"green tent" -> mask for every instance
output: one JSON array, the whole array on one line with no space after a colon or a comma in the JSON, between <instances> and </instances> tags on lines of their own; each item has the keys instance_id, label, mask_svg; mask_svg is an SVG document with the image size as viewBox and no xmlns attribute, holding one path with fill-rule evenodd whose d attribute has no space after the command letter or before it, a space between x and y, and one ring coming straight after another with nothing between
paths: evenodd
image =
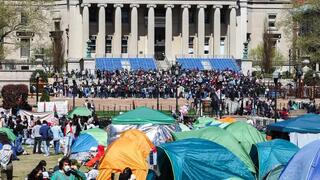
<instances>
[{"instance_id":1,"label":"green tent","mask_svg":"<svg viewBox=\"0 0 320 180\"><path fill-rule=\"evenodd\" d=\"M228 179L233 180L238 179L253 180L254 177L247 167L242 161L226 148L214 142L197 138L191 138L163 144L157 147L157 156L158 168L160 172L160 176L159 179L182 180L205 180Z\"/></svg>"},{"instance_id":2,"label":"green tent","mask_svg":"<svg viewBox=\"0 0 320 180\"><path fill-rule=\"evenodd\" d=\"M85 107L75 107L70 113L69 111L68 118L72 118L75 116L73 115L88 117L88 116L92 116L92 111Z\"/></svg>"},{"instance_id":3,"label":"green tent","mask_svg":"<svg viewBox=\"0 0 320 180\"><path fill-rule=\"evenodd\" d=\"M214 126L210 126L202 129L190 131L180 132L173 133L173 139L178 140L192 138L197 138L206 139L214 142L225 147L226 148L231 152L235 154L238 158L244 162L247 166L250 171L255 173L255 167L250 157L239 143L233 136L223 129Z\"/></svg>"},{"instance_id":4,"label":"green tent","mask_svg":"<svg viewBox=\"0 0 320 180\"><path fill-rule=\"evenodd\" d=\"M232 123L226 127L224 129L231 134L240 142L242 146L249 155L251 150L251 149L254 144L262 142L265 142L266 140L265 136L264 136L255 128L249 124L248 124L244 122L239 121Z\"/></svg>"},{"instance_id":5,"label":"green tent","mask_svg":"<svg viewBox=\"0 0 320 180\"><path fill-rule=\"evenodd\" d=\"M163 113L159 111L155 110L145 107L139 107L134 110L124 113L113 118L112 119L112 124L121 125L136 124L134 125L142 124L146 124L150 123L155 124L171 124L175 123L175 119L174 118Z\"/></svg>"},{"instance_id":6,"label":"green tent","mask_svg":"<svg viewBox=\"0 0 320 180\"><path fill-rule=\"evenodd\" d=\"M89 149L93 147L98 147L98 145L102 145L106 147L107 145L107 132L102 129L97 128L93 128L85 131L81 131L80 135L76 138L71 147L71 153L87 152L91 150Z\"/></svg>"},{"instance_id":7,"label":"green tent","mask_svg":"<svg viewBox=\"0 0 320 180\"><path fill-rule=\"evenodd\" d=\"M107 132L105 130L98 128L93 128L83 131L81 131L80 134L88 134L92 136L97 140L99 144L101 144L105 146L107 145Z\"/></svg>"},{"instance_id":8,"label":"green tent","mask_svg":"<svg viewBox=\"0 0 320 180\"><path fill-rule=\"evenodd\" d=\"M257 152L257 154L253 153L252 154L253 158L257 158L258 160L259 174L258 175L259 180L267 179L266 178L267 175L269 180L270 179L278 179L280 175L282 169L287 165L289 161L299 150L299 148L295 145L286 140L279 139L275 139L275 140L264 142L258 143L255 145L256 149L257 150L252 152Z\"/></svg>"},{"instance_id":9,"label":"green tent","mask_svg":"<svg viewBox=\"0 0 320 180\"><path fill-rule=\"evenodd\" d=\"M16 137L12 130L8 128L0 128L0 133L2 133L6 134L10 141L14 141L16 138Z\"/></svg>"},{"instance_id":10,"label":"green tent","mask_svg":"<svg viewBox=\"0 0 320 180\"><path fill-rule=\"evenodd\" d=\"M193 127L196 129L198 129L203 128L208 126L209 125L220 124L222 123L218 121L213 118L205 117L200 117L193 123Z\"/></svg>"}]
</instances>

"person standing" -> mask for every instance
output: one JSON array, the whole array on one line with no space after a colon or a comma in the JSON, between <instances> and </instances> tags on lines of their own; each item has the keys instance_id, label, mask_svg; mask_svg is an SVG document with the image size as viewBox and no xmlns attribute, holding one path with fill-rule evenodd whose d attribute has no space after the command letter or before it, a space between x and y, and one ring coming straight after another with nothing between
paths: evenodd
<instances>
[{"instance_id":1,"label":"person standing","mask_svg":"<svg viewBox=\"0 0 320 180\"><path fill-rule=\"evenodd\" d=\"M48 125L46 120L44 120L41 127L39 132L41 136L42 141L44 149L44 151L45 155L43 156L49 156L49 150L50 142L51 140L49 136L50 132L48 131L51 131L50 127Z\"/></svg>"},{"instance_id":2,"label":"person standing","mask_svg":"<svg viewBox=\"0 0 320 180\"><path fill-rule=\"evenodd\" d=\"M60 140L63 136L63 134L61 128L58 124L54 124L53 128L52 126L51 129L51 130L53 134L53 139L55 154L59 154L60 152Z\"/></svg>"},{"instance_id":3,"label":"person standing","mask_svg":"<svg viewBox=\"0 0 320 180\"><path fill-rule=\"evenodd\" d=\"M64 129L65 141L64 155L66 156L67 155L70 153L70 150L73 138L74 138L74 132L73 128L72 121L68 121Z\"/></svg>"},{"instance_id":4,"label":"person standing","mask_svg":"<svg viewBox=\"0 0 320 180\"><path fill-rule=\"evenodd\" d=\"M41 146L42 138L40 134L41 123L39 119L38 121L37 119L36 124L32 129L32 134L34 138L33 154L37 153L36 152L40 154L41 152ZM37 147L38 145L38 149Z\"/></svg>"}]
</instances>

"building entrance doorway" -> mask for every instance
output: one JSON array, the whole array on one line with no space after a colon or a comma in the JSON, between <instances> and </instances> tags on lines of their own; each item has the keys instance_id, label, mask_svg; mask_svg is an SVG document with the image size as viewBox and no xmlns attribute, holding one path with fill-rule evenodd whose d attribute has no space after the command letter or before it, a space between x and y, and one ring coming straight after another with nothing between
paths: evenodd
<instances>
[{"instance_id":1,"label":"building entrance doorway","mask_svg":"<svg viewBox=\"0 0 320 180\"><path fill-rule=\"evenodd\" d=\"M165 28L163 27L156 27L155 30L155 58L158 60L164 60L165 58Z\"/></svg>"}]
</instances>

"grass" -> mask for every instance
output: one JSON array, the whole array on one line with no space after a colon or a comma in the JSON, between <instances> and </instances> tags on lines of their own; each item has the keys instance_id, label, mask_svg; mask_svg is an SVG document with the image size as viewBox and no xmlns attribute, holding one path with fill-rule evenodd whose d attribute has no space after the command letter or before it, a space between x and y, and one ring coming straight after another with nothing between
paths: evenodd
<instances>
[{"instance_id":1,"label":"grass","mask_svg":"<svg viewBox=\"0 0 320 180\"><path fill-rule=\"evenodd\" d=\"M43 156L43 154L32 154L32 148L25 146L24 148L31 154L29 155L21 155L17 157L21 160L17 161L13 161L13 179L20 180L25 179L25 178L37 165L41 160L45 160L47 163L47 170L49 170L58 164L58 159L62 157L62 153L61 155L51 155L47 157ZM53 149L51 147L51 153Z\"/></svg>"}]
</instances>

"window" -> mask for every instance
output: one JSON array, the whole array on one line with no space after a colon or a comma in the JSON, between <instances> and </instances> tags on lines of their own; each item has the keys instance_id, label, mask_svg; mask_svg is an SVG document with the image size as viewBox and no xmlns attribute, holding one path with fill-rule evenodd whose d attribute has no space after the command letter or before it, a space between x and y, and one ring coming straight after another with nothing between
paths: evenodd
<instances>
[{"instance_id":1,"label":"window","mask_svg":"<svg viewBox=\"0 0 320 180\"><path fill-rule=\"evenodd\" d=\"M194 12L196 11L190 11L189 9L189 20L190 24L194 24L195 22L195 13Z\"/></svg>"},{"instance_id":2,"label":"window","mask_svg":"<svg viewBox=\"0 0 320 180\"><path fill-rule=\"evenodd\" d=\"M26 25L28 21L27 16L26 14L22 12L21 15L21 23L22 25Z\"/></svg>"},{"instance_id":3,"label":"window","mask_svg":"<svg viewBox=\"0 0 320 180\"><path fill-rule=\"evenodd\" d=\"M204 54L209 54L209 43L210 37L205 37L204 48Z\"/></svg>"},{"instance_id":4,"label":"window","mask_svg":"<svg viewBox=\"0 0 320 180\"><path fill-rule=\"evenodd\" d=\"M90 36L89 40L90 38L89 48L90 46L90 51L91 53L95 53L96 51L96 36Z\"/></svg>"},{"instance_id":5,"label":"window","mask_svg":"<svg viewBox=\"0 0 320 180\"><path fill-rule=\"evenodd\" d=\"M21 44L20 53L20 57L25 58L29 58L30 56L30 39L21 39Z\"/></svg>"},{"instance_id":6,"label":"window","mask_svg":"<svg viewBox=\"0 0 320 180\"><path fill-rule=\"evenodd\" d=\"M189 54L194 54L193 46L194 44L194 37L189 37Z\"/></svg>"},{"instance_id":7,"label":"window","mask_svg":"<svg viewBox=\"0 0 320 180\"><path fill-rule=\"evenodd\" d=\"M129 12L127 10L123 10L122 13L122 23L129 23Z\"/></svg>"},{"instance_id":8,"label":"window","mask_svg":"<svg viewBox=\"0 0 320 180\"><path fill-rule=\"evenodd\" d=\"M275 28L276 26L276 14L269 14L268 17L268 27L271 28Z\"/></svg>"},{"instance_id":9,"label":"window","mask_svg":"<svg viewBox=\"0 0 320 180\"><path fill-rule=\"evenodd\" d=\"M220 40L220 54L224 55L225 53L225 37L222 37Z\"/></svg>"},{"instance_id":10,"label":"window","mask_svg":"<svg viewBox=\"0 0 320 180\"><path fill-rule=\"evenodd\" d=\"M55 31L60 31L61 30L60 27L60 21L55 21L57 22L54 22Z\"/></svg>"},{"instance_id":11,"label":"window","mask_svg":"<svg viewBox=\"0 0 320 180\"><path fill-rule=\"evenodd\" d=\"M210 22L210 15L211 11L207 10L205 12L205 24L209 24Z\"/></svg>"},{"instance_id":12,"label":"window","mask_svg":"<svg viewBox=\"0 0 320 180\"><path fill-rule=\"evenodd\" d=\"M108 23L112 23L113 21L113 16L114 18L113 13L113 9L107 8L105 9L106 15L106 22Z\"/></svg>"},{"instance_id":13,"label":"window","mask_svg":"<svg viewBox=\"0 0 320 180\"><path fill-rule=\"evenodd\" d=\"M128 53L128 36L123 36L122 39L122 44L121 47L122 45L121 52L122 53Z\"/></svg>"},{"instance_id":14,"label":"window","mask_svg":"<svg viewBox=\"0 0 320 180\"><path fill-rule=\"evenodd\" d=\"M226 24L226 15L225 11L222 11L221 9L221 13L220 20L221 24Z\"/></svg>"},{"instance_id":15,"label":"window","mask_svg":"<svg viewBox=\"0 0 320 180\"><path fill-rule=\"evenodd\" d=\"M108 35L106 39L106 53L111 53L112 49L112 36Z\"/></svg>"}]
</instances>

